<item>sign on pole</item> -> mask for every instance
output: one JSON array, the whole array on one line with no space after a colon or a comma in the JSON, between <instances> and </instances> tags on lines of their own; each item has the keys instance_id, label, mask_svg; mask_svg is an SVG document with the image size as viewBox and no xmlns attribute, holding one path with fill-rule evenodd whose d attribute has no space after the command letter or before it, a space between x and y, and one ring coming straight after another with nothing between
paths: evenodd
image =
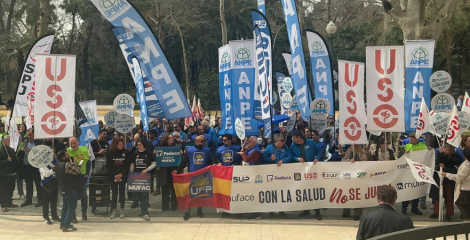
<instances>
[{"instance_id":1,"label":"sign on pole","mask_svg":"<svg viewBox=\"0 0 470 240\"><path fill-rule=\"evenodd\" d=\"M118 112L114 111L108 111L110 112L106 113L104 118L105 122L106 125L114 128L115 126L115 118L120 115Z\"/></svg>"},{"instance_id":2,"label":"sign on pole","mask_svg":"<svg viewBox=\"0 0 470 240\"><path fill-rule=\"evenodd\" d=\"M31 149L28 155L28 161L30 165L36 168L40 168L47 167L53 160L53 154L51 148L45 145L38 145Z\"/></svg>"},{"instance_id":3,"label":"sign on pole","mask_svg":"<svg viewBox=\"0 0 470 240\"><path fill-rule=\"evenodd\" d=\"M121 114L128 114L132 112L135 106L135 102L131 95L125 94L120 94L114 99L113 106L115 111Z\"/></svg>"},{"instance_id":4,"label":"sign on pole","mask_svg":"<svg viewBox=\"0 0 470 240\"><path fill-rule=\"evenodd\" d=\"M115 122L114 125L116 130L120 133L127 134L125 133L130 133L135 127L136 126L135 121L132 117L126 114L121 114L115 118Z\"/></svg>"},{"instance_id":5,"label":"sign on pole","mask_svg":"<svg viewBox=\"0 0 470 240\"><path fill-rule=\"evenodd\" d=\"M244 126L240 119L241 118L237 118L235 122L235 130L237 135L240 139L242 142L245 138L245 131Z\"/></svg>"}]
</instances>

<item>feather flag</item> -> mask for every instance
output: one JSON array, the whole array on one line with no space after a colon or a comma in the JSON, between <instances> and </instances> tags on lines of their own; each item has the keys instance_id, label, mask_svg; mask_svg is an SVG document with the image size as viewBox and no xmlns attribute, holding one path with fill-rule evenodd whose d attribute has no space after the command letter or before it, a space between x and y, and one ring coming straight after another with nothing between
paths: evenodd
<instances>
[{"instance_id":1,"label":"feather flag","mask_svg":"<svg viewBox=\"0 0 470 240\"><path fill-rule=\"evenodd\" d=\"M173 183L178 203L178 208L181 210L197 207L212 207L220 209L230 210L230 202L233 167L217 166L209 166L197 171L183 174L173 174Z\"/></svg>"},{"instance_id":2,"label":"feather flag","mask_svg":"<svg viewBox=\"0 0 470 240\"><path fill-rule=\"evenodd\" d=\"M453 146L458 147L460 147L459 146L461 142L461 138L459 122L457 109L455 105L454 105L452 113L450 117L448 127L449 125L447 136L447 143Z\"/></svg>"},{"instance_id":3,"label":"feather flag","mask_svg":"<svg viewBox=\"0 0 470 240\"><path fill-rule=\"evenodd\" d=\"M419 116L418 122L416 130L416 138L420 139L419 138L423 133L433 131L433 129L429 112L424 98L422 98Z\"/></svg>"},{"instance_id":4,"label":"feather flag","mask_svg":"<svg viewBox=\"0 0 470 240\"><path fill-rule=\"evenodd\" d=\"M197 117L198 119L202 119L203 113L203 111L200 100L198 97L197 112Z\"/></svg>"}]
</instances>

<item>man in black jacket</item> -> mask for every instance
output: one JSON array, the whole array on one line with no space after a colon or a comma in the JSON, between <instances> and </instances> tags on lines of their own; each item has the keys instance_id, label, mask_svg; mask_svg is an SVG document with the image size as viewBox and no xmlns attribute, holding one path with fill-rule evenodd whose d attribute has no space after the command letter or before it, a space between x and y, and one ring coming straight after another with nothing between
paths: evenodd
<instances>
[{"instance_id":1,"label":"man in black jacket","mask_svg":"<svg viewBox=\"0 0 470 240\"><path fill-rule=\"evenodd\" d=\"M12 198L15 187L16 163L16 159L15 152L10 146L10 136L5 136L0 144L0 160L0 198L1 210L4 212L8 212L8 207L16 207L18 206L12 203Z\"/></svg>"},{"instance_id":2,"label":"man in black jacket","mask_svg":"<svg viewBox=\"0 0 470 240\"><path fill-rule=\"evenodd\" d=\"M368 213L361 218L356 239L359 240L363 240L375 237L384 234L414 228L413 223L409 217L400 213L393 207L397 199L397 193L394 187L387 185L382 185L377 191L377 198L379 205L377 209Z\"/></svg>"},{"instance_id":3,"label":"man in black jacket","mask_svg":"<svg viewBox=\"0 0 470 240\"><path fill-rule=\"evenodd\" d=\"M60 226L63 232L69 232L78 230L71 225L72 218L74 218L77 205L78 197L78 191L80 187L80 171L78 166L76 174L67 173L66 170L67 164L76 164L70 161L69 153L65 150L60 150L57 154L58 163L55 165L55 169L56 175L59 185L59 190L63 200L62 207L61 224Z\"/></svg>"},{"instance_id":4,"label":"man in black jacket","mask_svg":"<svg viewBox=\"0 0 470 240\"><path fill-rule=\"evenodd\" d=\"M33 192L33 182L36 187L38 203L34 206L38 207L42 207L42 188L40 185L41 179L40 174L38 169L30 165L28 159L28 153L36 146L44 144L42 141L36 140L34 138L34 129L29 129L26 134L27 138L24 140L22 148L18 154L18 158L22 161L23 174L25 179L26 185L26 201L19 206L24 207L32 204Z\"/></svg>"}]
</instances>

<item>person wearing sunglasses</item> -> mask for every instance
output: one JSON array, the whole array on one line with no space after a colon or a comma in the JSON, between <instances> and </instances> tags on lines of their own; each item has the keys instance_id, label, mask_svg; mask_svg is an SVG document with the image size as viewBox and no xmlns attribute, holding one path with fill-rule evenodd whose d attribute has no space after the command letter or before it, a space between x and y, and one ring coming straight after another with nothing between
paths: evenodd
<instances>
[{"instance_id":1,"label":"person wearing sunglasses","mask_svg":"<svg viewBox=\"0 0 470 240\"><path fill-rule=\"evenodd\" d=\"M241 159L240 155L236 154L236 153L241 151L241 146L232 144L232 136L228 134L224 134L222 138L223 138L223 146L221 146L217 149L216 164L224 166L228 166L239 165L241 164Z\"/></svg>"},{"instance_id":2,"label":"person wearing sunglasses","mask_svg":"<svg viewBox=\"0 0 470 240\"><path fill-rule=\"evenodd\" d=\"M179 133L179 137L180 137L179 139L175 139L177 143L181 143L185 137L186 135L187 134L183 132L183 130L184 124L181 122L175 122L173 125L174 132L171 133L172 136L175 132Z\"/></svg>"},{"instance_id":3,"label":"person wearing sunglasses","mask_svg":"<svg viewBox=\"0 0 470 240\"><path fill-rule=\"evenodd\" d=\"M172 171L175 174L183 173L184 168L188 166L188 172L192 172L197 171L212 164L210 156L210 148L205 147L206 139L204 135L198 135L194 140L195 146L187 148L186 152L183 156L177 170ZM184 217L184 222L188 220L190 216L191 208L187 208ZM197 214L199 218L203 217L202 207L197 209Z\"/></svg>"}]
</instances>

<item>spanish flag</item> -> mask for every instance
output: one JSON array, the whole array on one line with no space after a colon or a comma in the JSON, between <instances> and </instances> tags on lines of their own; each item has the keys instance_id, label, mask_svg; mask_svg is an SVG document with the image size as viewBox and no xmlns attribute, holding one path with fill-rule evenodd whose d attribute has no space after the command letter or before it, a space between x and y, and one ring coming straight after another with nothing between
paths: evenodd
<instances>
[{"instance_id":1,"label":"spanish flag","mask_svg":"<svg viewBox=\"0 0 470 240\"><path fill-rule=\"evenodd\" d=\"M182 174L173 174L173 181L179 209L182 210L189 208L200 207L208 207L221 208L226 210L230 210L230 199L233 167L219 166L209 166L194 172Z\"/></svg>"}]
</instances>

